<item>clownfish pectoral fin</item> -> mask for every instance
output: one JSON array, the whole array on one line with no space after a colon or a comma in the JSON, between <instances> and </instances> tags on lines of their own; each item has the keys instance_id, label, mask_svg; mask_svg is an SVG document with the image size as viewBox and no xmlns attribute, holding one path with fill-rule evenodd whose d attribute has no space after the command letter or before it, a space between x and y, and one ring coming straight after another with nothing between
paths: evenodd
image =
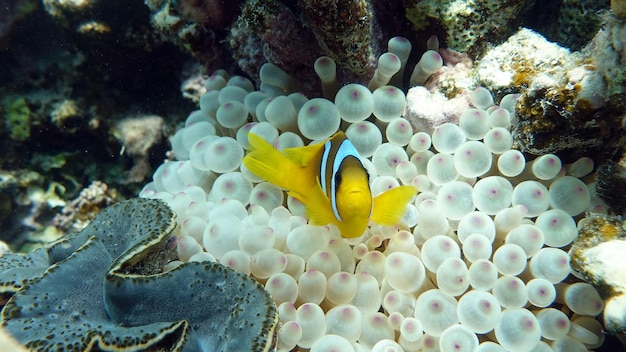
<instances>
[{"instance_id":1,"label":"clownfish pectoral fin","mask_svg":"<svg viewBox=\"0 0 626 352\"><path fill-rule=\"evenodd\" d=\"M288 148L284 149L282 152L289 160L296 164L301 166L305 166L309 165L320 158L322 151L324 147L324 143L320 143L318 144L314 144L302 147Z\"/></svg>"},{"instance_id":2,"label":"clownfish pectoral fin","mask_svg":"<svg viewBox=\"0 0 626 352\"><path fill-rule=\"evenodd\" d=\"M381 225L390 226L396 225L400 220L405 211L407 204L417 191L415 187L411 186L399 186L384 192L373 198L373 206L371 218L373 221Z\"/></svg>"},{"instance_id":3,"label":"clownfish pectoral fin","mask_svg":"<svg viewBox=\"0 0 626 352\"><path fill-rule=\"evenodd\" d=\"M253 173L258 176L279 187L300 193L303 191L294 186L294 181L299 179L302 172L301 167L293 163L260 136L250 133L249 132L248 137L249 142L248 153L243 159L243 164Z\"/></svg>"},{"instance_id":4,"label":"clownfish pectoral fin","mask_svg":"<svg viewBox=\"0 0 626 352\"><path fill-rule=\"evenodd\" d=\"M306 214L309 219L310 224L318 226L322 226L337 222L331 210L331 204L329 200L318 182L303 201L306 207Z\"/></svg>"}]
</instances>

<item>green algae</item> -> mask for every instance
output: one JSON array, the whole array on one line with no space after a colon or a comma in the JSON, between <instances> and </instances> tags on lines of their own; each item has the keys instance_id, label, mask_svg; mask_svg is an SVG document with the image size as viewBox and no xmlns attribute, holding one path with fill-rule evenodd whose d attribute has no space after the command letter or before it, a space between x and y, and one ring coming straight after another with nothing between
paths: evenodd
<instances>
[{"instance_id":1,"label":"green algae","mask_svg":"<svg viewBox=\"0 0 626 352\"><path fill-rule=\"evenodd\" d=\"M31 111L26 102L25 98L21 97L12 100L8 98L4 100L2 105L6 115L5 126L9 133L10 138L16 141L24 141L30 137Z\"/></svg>"}]
</instances>

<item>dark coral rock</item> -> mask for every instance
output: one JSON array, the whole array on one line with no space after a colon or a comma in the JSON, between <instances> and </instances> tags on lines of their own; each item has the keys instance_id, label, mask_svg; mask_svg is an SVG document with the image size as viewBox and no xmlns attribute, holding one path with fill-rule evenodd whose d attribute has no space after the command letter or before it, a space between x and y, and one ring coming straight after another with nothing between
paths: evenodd
<instances>
[{"instance_id":1,"label":"dark coral rock","mask_svg":"<svg viewBox=\"0 0 626 352\"><path fill-rule=\"evenodd\" d=\"M37 0L7 0L3 2L2 12L0 10L0 48L4 47L6 43L5 42L10 36L10 34L15 25L21 20L26 17L37 8L38 4Z\"/></svg>"},{"instance_id":2,"label":"dark coral rock","mask_svg":"<svg viewBox=\"0 0 626 352\"><path fill-rule=\"evenodd\" d=\"M313 69L313 64L316 58L322 55L322 50L317 44L313 33L302 25L297 16L290 8L280 2L268 0L248 0L244 6L240 15L231 27L229 39L232 55L238 66L242 70L259 85L259 70L262 65L269 62L274 64L303 82L311 89L317 90L319 86L318 79Z\"/></svg>"},{"instance_id":3,"label":"dark coral rock","mask_svg":"<svg viewBox=\"0 0 626 352\"><path fill-rule=\"evenodd\" d=\"M598 196L616 213L622 215L626 214L626 169L615 161L609 160L600 166L596 174L596 191Z\"/></svg>"},{"instance_id":4,"label":"dark coral rock","mask_svg":"<svg viewBox=\"0 0 626 352\"><path fill-rule=\"evenodd\" d=\"M379 34L378 24L369 1L361 0L299 0L299 5L303 14L305 23L313 32L325 54L334 59L340 67L358 76L371 77L375 69L376 59L380 53L379 44L374 35Z\"/></svg>"},{"instance_id":5,"label":"dark coral rock","mask_svg":"<svg viewBox=\"0 0 626 352\"><path fill-rule=\"evenodd\" d=\"M588 42L602 26L602 20L598 14L608 9L610 0L553 0L535 1L527 1L529 9L523 19L522 26L531 28L541 33L551 41L559 42L559 44L572 50L578 50L588 43Z\"/></svg>"},{"instance_id":6,"label":"dark coral rock","mask_svg":"<svg viewBox=\"0 0 626 352\"><path fill-rule=\"evenodd\" d=\"M448 48L468 54L473 57L479 57L490 44L500 42L517 29L521 12L526 9L527 0L485 1L467 1L433 0L424 1L412 0L407 3L407 16L418 30L429 27L433 21L436 27L442 28L445 33L445 38L441 38Z\"/></svg>"},{"instance_id":7,"label":"dark coral rock","mask_svg":"<svg viewBox=\"0 0 626 352\"><path fill-rule=\"evenodd\" d=\"M603 29L598 31L583 51L589 54L593 59L598 72L604 77L607 87L607 95L613 97L616 105L620 107L622 111L626 110L626 104L624 102L626 95L626 49L624 46L624 41L623 34L626 30L626 22L622 19L615 16L611 13L606 13L602 16L603 24Z\"/></svg>"},{"instance_id":8,"label":"dark coral rock","mask_svg":"<svg viewBox=\"0 0 626 352\"><path fill-rule=\"evenodd\" d=\"M182 18L194 23L204 24L215 31L224 30L232 21L236 16L244 0L232 0L228 1L218 0L179 0L174 2Z\"/></svg>"},{"instance_id":9,"label":"dark coral rock","mask_svg":"<svg viewBox=\"0 0 626 352\"><path fill-rule=\"evenodd\" d=\"M516 119L513 126L513 134L520 149L531 154L540 155L548 153L558 154L567 161L580 157L600 153L610 153L618 147L622 132L620 128L621 120L618 113L608 104L598 107L594 107L592 101L585 96L586 88L581 84L558 83L544 85L535 83L540 80L535 80L529 89L523 92L518 99L516 109Z\"/></svg>"}]
</instances>

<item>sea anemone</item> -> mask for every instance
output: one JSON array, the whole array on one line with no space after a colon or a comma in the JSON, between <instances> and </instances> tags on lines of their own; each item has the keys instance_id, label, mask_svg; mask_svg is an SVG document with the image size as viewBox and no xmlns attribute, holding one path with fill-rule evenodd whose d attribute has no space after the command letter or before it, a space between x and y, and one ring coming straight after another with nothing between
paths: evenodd
<instances>
[{"instance_id":1,"label":"sea anemone","mask_svg":"<svg viewBox=\"0 0 626 352\"><path fill-rule=\"evenodd\" d=\"M496 106L491 93L482 87L461 94L469 97L473 107L457 113L461 121L443 120L430 132L419 130L406 112L410 109L398 75L383 71L387 58L403 70L410 45L403 37L389 40L389 54L380 58L378 76L370 80L370 88L354 83L339 87L337 64L327 56L317 60L314 67L322 83L323 98L302 90L303 84L274 64L262 66L260 90L254 91L248 81L222 74L209 76L206 93L200 97L200 109L190 114L183 128L172 137L173 160L160 165L140 195L165 200L177 214L180 226L175 229L179 261L214 260L255 278L271 295L278 308L281 326L276 335L279 350L306 349L313 351L362 349L383 350L498 350L523 351L546 348L541 338L560 348L600 344L597 326L584 320L573 322L580 314L594 322L605 306L594 288L572 276L566 248L577 235L576 219L593 204L594 184L586 184L594 162L585 157L565 166L555 154L542 155L527 163L528 155L517 149L510 128L515 119L516 94L505 95ZM374 197L400 185L414 185L420 193L404 207L404 214L393 227L370 223L360 238L343 238L334 224L310 225L306 200L258 177L241 163L248 146L248 133L256 134L289 158L294 158L289 149L319 142L343 129L359 154ZM439 65L440 54L429 50L414 72L422 83L431 76L425 64ZM557 307L571 310L576 316L553 314Z\"/></svg>"}]
</instances>

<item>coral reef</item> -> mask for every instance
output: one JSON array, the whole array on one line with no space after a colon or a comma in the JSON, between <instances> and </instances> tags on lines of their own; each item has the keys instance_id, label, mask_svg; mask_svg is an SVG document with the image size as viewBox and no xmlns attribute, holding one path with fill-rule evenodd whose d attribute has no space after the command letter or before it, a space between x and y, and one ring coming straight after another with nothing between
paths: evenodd
<instances>
[{"instance_id":1,"label":"coral reef","mask_svg":"<svg viewBox=\"0 0 626 352\"><path fill-rule=\"evenodd\" d=\"M101 210L114 203L118 197L115 190L109 190L108 185L100 181L94 181L86 188L80 191L79 196L64 206L62 210L51 220L52 225L67 233L80 231L90 223Z\"/></svg>"},{"instance_id":2,"label":"coral reef","mask_svg":"<svg viewBox=\"0 0 626 352\"><path fill-rule=\"evenodd\" d=\"M518 92L529 85L539 76L553 76L556 80L565 75L566 70L573 68L580 64L578 58L568 49L546 40L541 34L526 28L522 28L509 37L505 42L488 50L480 60L474 65L480 84L494 92L500 91L506 88L513 89Z\"/></svg>"},{"instance_id":3,"label":"coral reef","mask_svg":"<svg viewBox=\"0 0 626 352\"><path fill-rule=\"evenodd\" d=\"M170 3L170 6L174 5L180 14L181 18L185 19L190 22L205 24L210 28L217 31L223 30L228 27L236 15L244 0L238 0L226 2L217 0L203 1L205 0L179 0ZM147 5L151 1L146 1Z\"/></svg>"},{"instance_id":4,"label":"coral reef","mask_svg":"<svg viewBox=\"0 0 626 352\"><path fill-rule=\"evenodd\" d=\"M602 20L600 14L606 11L609 7L609 0L601 0L597 1L591 0L550 0L538 2L536 1L528 2L530 7L522 20L522 26L530 28L543 34L546 38L572 50L579 50L586 45L589 41L602 26Z\"/></svg>"},{"instance_id":5,"label":"coral reef","mask_svg":"<svg viewBox=\"0 0 626 352\"><path fill-rule=\"evenodd\" d=\"M267 0L248 0L244 5L238 18L231 26L228 40L232 55L238 67L256 82L258 87L260 80L258 74L262 65L269 62L278 65L284 70L292 73L304 82L316 82L313 66L314 59L322 54L321 48L316 44L316 39L312 32L302 25L297 16L290 8L280 2ZM308 44L303 46L303 42Z\"/></svg>"},{"instance_id":6,"label":"coral reef","mask_svg":"<svg viewBox=\"0 0 626 352\"><path fill-rule=\"evenodd\" d=\"M547 42L545 38L534 32L527 29L522 29L512 36L506 42L487 51L484 56L475 66L477 82L500 95L511 92L517 92L521 94L517 102L513 131L516 142L522 150L532 154L559 153L567 155L573 160L592 151L611 154L618 148L622 132L613 126L619 126L621 115L620 99L610 93L610 85L617 78L606 78L601 67L604 65L596 54L599 50L591 49L591 54L574 53L556 44ZM615 82L615 86L619 87L621 83Z\"/></svg>"},{"instance_id":7,"label":"coral reef","mask_svg":"<svg viewBox=\"0 0 626 352\"><path fill-rule=\"evenodd\" d=\"M626 188L626 170L623 164L623 160L619 162L609 160L599 166L596 175L596 189L598 197L604 201L617 215L622 215L626 214L626 194L624 191Z\"/></svg>"},{"instance_id":8,"label":"coral reef","mask_svg":"<svg viewBox=\"0 0 626 352\"><path fill-rule=\"evenodd\" d=\"M217 22L224 23L233 15L235 6L218 2L178 1L145 1L152 13L152 25L171 41L184 48L195 56L208 73L219 67L234 71L232 58L238 69L246 73L258 85L258 73L262 65L269 62L278 65L284 70L301 80L310 90L319 91L313 71L313 59L323 54L327 55L339 63L340 81L361 83L361 78L371 76L375 67L375 60L382 52L382 33L386 30L396 31L404 26L396 19L404 10L400 2L382 3L359 0L343 1L339 3L331 1L283 1L247 0L241 7L235 20L229 24L225 41L223 37L224 32L211 25L220 12L226 13ZM230 50L226 52L220 42L227 42ZM218 10L214 13L204 11L213 6Z\"/></svg>"},{"instance_id":9,"label":"coral reef","mask_svg":"<svg viewBox=\"0 0 626 352\"><path fill-rule=\"evenodd\" d=\"M415 128L423 128L428 132L435 125L447 119L456 122L467 104L467 97L459 94L480 86L486 87L500 97L510 93L520 94L515 109L511 110L514 115L512 132L519 149L532 154L559 153L570 162L593 151L605 156L613 154L622 142L623 134L619 126L623 109L621 100L615 93L611 94L609 86L622 87L615 76L608 78L602 68L601 50L593 49L583 52L574 52L548 41L537 33L527 29L521 29L504 43L488 50L480 60L474 62L449 50L442 51L446 65L430 79L425 88L419 87L410 89L408 96L416 104L409 104L405 115L413 124ZM597 37L605 35L600 32ZM411 106L418 107L412 111Z\"/></svg>"},{"instance_id":10,"label":"coral reef","mask_svg":"<svg viewBox=\"0 0 626 352\"><path fill-rule=\"evenodd\" d=\"M345 0L339 1L317 0L299 0L298 3L301 9L306 25L311 28L324 53L334 59L340 66L358 77L371 76L374 71L376 58L380 53L377 37L379 31L377 22L369 1L361 0Z\"/></svg>"},{"instance_id":11,"label":"coral reef","mask_svg":"<svg viewBox=\"0 0 626 352\"><path fill-rule=\"evenodd\" d=\"M250 0L244 4L236 21L230 26L229 44L239 67L254 79L262 63L271 62L279 65L290 74L298 75L303 67L310 72L312 64L303 59L297 67L295 58L307 56L301 50L320 51L335 60L346 75L344 82L361 82L362 75L369 77L373 71L375 58L381 54L382 38L389 33L402 33L412 38L434 32L446 34L442 38L448 48L478 57L493 43L502 42L523 23L533 23L547 35L556 32L567 33L568 42L576 41L576 50L590 38L601 22L596 15L596 10L608 7L604 2L578 1L566 1L557 5L518 0L502 2L494 1L452 1L448 0L414 1L402 5L398 0L384 3L352 0L339 3L323 1L273 2ZM233 16L236 7L225 4L216 5L214 1L203 2L191 1L146 1L153 13L152 20L154 26L171 40L193 53L209 72L215 69L223 48L219 46L219 30L209 28L211 23L218 27ZM534 23L537 12L554 14L548 22L557 24L550 28ZM415 26L411 30L407 21L398 17L404 14ZM282 41L283 49L275 37L288 38ZM222 67L230 69L230 63L222 62ZM307 42L305 47L293 44ZM262 55L271 56L259 61ZM317 40L310 40L312 32ZM347 9L340 14L336 9ZM547 6L554 11L546 11ZM219 13L225 14L217 19Z\"/></svg>"},{"instance_id":12,"label":"coral reef","mask_svg":"<svg viewBox=\"0 0 626 352\"><path fill-rule=\"evenodd\" d=\"M163 117L165 125L170 125L178 114L189 109L178 89L183 62L190 59L172 45L163 43L149 26L149 12L143 4L101 1L48 1L38 3L29 16L21 19L18 26L13 26L0 54L0 108L3 117L0 123L0 147L3 151L0 168L10 182L0 185L8 206L1 211L7 216L3 223L2 240L10 242L13 250L26 250L63 234L48 223L62 207L94 180L101 180L125 198L137 193L137 185L151 170L150 164L155 165L163 161L165 150L163 139L142 155L119 154L123 142L112 136L119 121L129 117L157 114ZM132 178L127 177L126 170L140 160L141 166ZM159 60L152 59L152 55L160 56Z\"/></svg>"},{"instance_id":13,"label":"coral reef","mask_svg":"<svg viewBox=\"0 0 626 352\"><path fill-rule=\"evenodd\" d=\"M592 58L597 70L605 80L607 85L606 92L607 96L615 99L617 104L621 104L623 109L623 102L620 102L626 93L625 87L626 79L626 73L624 70L624 63L626 63L626 49L624 46L625 39L623 34L626 29L626 21L610 13L604 15L603 20L604 29L597 33L585 49L585 53Z\"/></svg>"},{"instance_id":14,"label":"coral reef","mask_svg":"<svg viewBox=\"0 0 626 352\"><path fill-rule=\"evenodd\" d=\"M175 86L180 83L178 76L172 79L172 64L184 59L180 54L172 55L165 48L156 35L148 31L148 11L140 4L128 11L125 5L109 2L87 1L76 2L60 1L47 1L45 5L47 12L39 8L14 33L14 39L0 57L3 64L0 73L4 109L12 111L13 118L7 124L18 120L18 112L22 120L27 118L30 131L3 127L2 132L17 136L29 136L28 142L37 141L45 131L46 140L57 140L70 135L76 138L88 135L87 141L100 133L107 135L107 130L113 126L121 113L128 114L129 109L135 111L158 110L176 100L143 78L141 70L150 71L153 79L169 82ZM83 22L103 22L110 30L103 33L85 33L78 29ZM160 64L153 60L146 60L150 53L167 56L172 60L163 66L169 69L156 68ZM134 94L153 94L153 99L149 104L136 101ZM4 143L9 150L15 149L16 144ZM122 14L114 18L109 16L111 12ZM178 103L185 103L181 98Z\"/></svg>"},{"instance_id":15,"label":"coral reef","mask_svg":"<svg viewBox=\"0 0 626 352\"><path fill-rule=\"evenodd\" d=\"M618 336L622 342L626 344L626 323L624 319L626 312L624 305L626 301L626 285L624 269L624 259L626 255L626 235L623 218L614 216L607 216L596 214L588 217L581 221L579 235L570 250L572 268L580 275L597 288L606 303L604 311L604 324L609 332Z\"/></svg>"},{"instance_id":16,"label":"coral reef","mask_svg":"<svg viewBox=\"0 0 626 352\"><path fill-rule=\"evenodd\" d=\"M606 100L604 81L592 67L584 66L568 71L565 80L556 80L552 77L545 76L536 78L527 89L521 94L516 109L517 122L514 128L514 134L522 150L538 155L549 153L569 154L571 158L577 158L588 153L612 153L618 148L622 134L615 126L619 126L622 116L606 104ZM598 94L592 96L586 94Z\"/></svg>"},{"instance_id":17,"label":"coral reef","mask_svg":"<svg viewBox=\"0 0 626 352\"><path fill-rule=\"evenodd\" d=\"M553 38L562 45L573 50L579 50L589 42L597 31L601 29L603 20L597 15L601 10L609 8L610 0L567 0L562 2L558 12L558 16L551 30L557 33L546 33L547 38Z\"/></svg>"},{"instance_id":18,"label":"coral reef","mask_svg":"<svg viewBox=\"0 0 626 352\"><path fill-rule=\"evenodd\" d=\"M151 171L149 160L149 154L150 150L160 143L165 134L165 122L163 118L159 116L140 116L123 119L117 125L114 134L120 141L122 145L122 149L120 152L122 155L126 153L133 158L134 164L128 174L127 182L131 183L136 182L141 182Z\"/></svg>"},{"instance_id":19,"label":"coral reef","mask_svg":"<svg viewBox=\"0 0 626 352\"><path fill-rule=\"evenodd\" d=\"M3 324L23 341L39 338L32 322L62 329L47 315L58 294L70 297L66 311L54 313L76 334L96 344L111 343L109 331L127 337L135 347L171 348L191 327L202 340L214 326L192 309L210 300L210 310L232 309L230 294L206 289L214 274L243 280L270 308L278 310L277 349L361 349L480 348L580 350L607 349L601 323L623 338L620 281L601 273L622 261L605 262L623 248L608 235L623 236L619 221L605 214L623 214L623 167L618 161L624 145L624 2L604 1L479 1L255 0L227 2L210 0L82 1L48 0L38 2L10 0L8 10L0 15L0 109L7 117L0 127L0 218L3 238L13 250L28 251L85 225L103 206L136 192L138 183L160 164L139 196L164 200L178 217L178 225L167 219L170 235L133 247L134 229L162 225L148 212L134 222L123 213L119 233L132 239L116 240L108 229L119 220L96 219L80 235L71 235L28 256L6 254L1 258L6 304ZM345 131L360 155L374 195L399 185L412 185L420 191L396 226L369 225L362 237L344 240L334 226L311 226L303 204L241 165L251 131L293 158L288 149L323 140L337 130ZM120 308L122 300L153 304L147 312ZM142 201L135 200L101 214L126 212ZM75 287L105 303L83 302ZM51 303L19 310L45 295ZM110 254L107 241L122 243L118 253ZM155 322L154 334L134 333ZM169 153L164 145L176 124ZM75 318L97 321L79 326ZM520 23L535 30L522 29L510 36ZM155 318L163 307L168 319ZM234 274L215 261L246 275ZM541 35L561 43L548 43ZM180 310L180 302L193 302Z\"/></svg>"},{"instance_id":20,"label":"coral reef","mask_svg":"<svg viewBox=\"0 0 626 352\"><path fill-rule=\"evenodd\" d=\"M151 13L150 20L152 26L164 39L173 43L192 55L200 64L209 69L216 69L220 67L229 67L233 61L226 59L230 56L222 42L224 34L225 27L235 15L241 1L208 1L186 0L181 1L159 0L146 0L145 4Z\"/></svg>"},{"instance_id":21,"label":"coral reef","mask_svg":"<svg viewBox=\"0 0 626 352\"><path fill-rule=\"evenodd\" d=\"M444 28L446 35L443 39L447 47L460 52L468 53L475 57L480 55L488 43L498 42L510 35L517 27L520 11L524 8L526 1L522 0L494 1L471 1L449 0L429 0L427 1L415 1L407 7L407 16L418 29L427 26L430 21L435 21Z\"/></svg>"},{"instance_id":22,"label":"coral reef","mask_svg":"<svg viewBox=\"0 0 626 352\"><path fill-rule=\"evenodd\" d=\"M2 222L2 240L8 242L14 250L22 250L27 252L41 245L57 239L61 234L48 226L47 219L51 216L49 210L64 205L65 188L57 182L48 179L40 173L34 171L14 170L1 170L0 175L0 193L2 197L2 205L0 211Z\"/></svg>"},{"instance_id":23,"label":"coral reef","mask_svg":"<svg viewBox=\"0 0 626 352\"><path fill-rule=\"evenodd\" d=\"M81 350L91 346L137 349L164 349L174 351L231 350L266 351L270 349L277 320L275 307L262 287L249 278L221 265L213 263L187 263L166 271L168 260L176 253L166 248L171 232L175 225L173 213L161 201L136 199L114 205L106 209L83 231L27 255L6 254L0 258L1 276L0 283L4 293L14 293L2 310L2 326L28 348L40 350L53 350L68 346Z\"/></svg>"}]
</instances>

